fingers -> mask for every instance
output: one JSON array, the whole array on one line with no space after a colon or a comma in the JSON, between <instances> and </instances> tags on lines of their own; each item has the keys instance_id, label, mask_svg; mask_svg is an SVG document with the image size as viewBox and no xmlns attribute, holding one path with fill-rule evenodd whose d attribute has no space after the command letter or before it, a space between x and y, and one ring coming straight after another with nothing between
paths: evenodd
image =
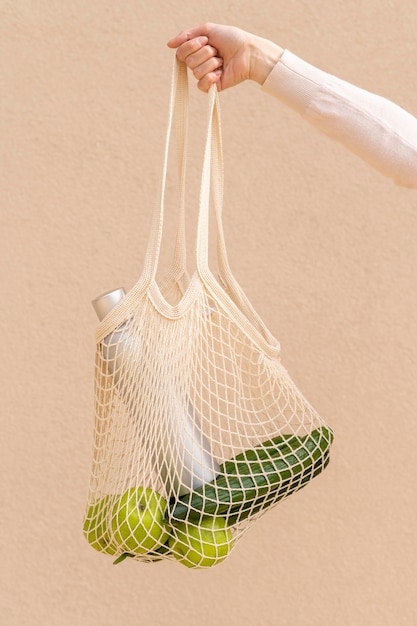
<instances>
[{"instance_id":1,"label":"fingers","mask_svg":"<svg viewBox=\"0 0 417 626\"><path fill-rule=\"evenodd\" d=\"M201 48L197 51L186 55L181 48L178 49L177 54L178 58L186 63L188 67L192 70L195 77L199 80L206 74L214 71L223 65L223 60L217 56L217 50L211 46L207 45Z\"/></svg>"},{"instance_id":2,"label":"fingers","mask_svg":"<svg viewBox=\"0 0 417 626\"><path fill-rule=\"evenodd\" d=\"M208 92L210 88L214 83L218 83L218 89L220 90L221 81L222 73L222 67L212 72L207 73L198 81L197 85L200 90L206 93Z\"/></svg>"},{"instance_id":3,"label":"fingers","mask_svg":"<svg viewBox=\"0 0 417 626\"><path fill-rule=\"evenodd\" d=\"M200 36L189 40L177 47L177 56L181 61L185 61L191 55L195 54L201 51L205 47L209 48L206 53L207 57L212 56L209 49L212 49L212 46L208 46L208 38L204 36Z\"/></svg>"},{"instance_id":4,"label":"fingers","mask_svg":"<svg viewBox=\"0 0 417 626\"><path fill-rule=\"evenodd\" d=\"M186 63L193 73L198 82L198 88L207 93L213 83L221 84L223 60L218 54L217 49L208 43L214 25L207 23L207 24L183 31L167 42L168 47L177 49L176 52L178 59Z\"/></svg>"},{"instance_id":5,"label":"fingers","mask_svg":"<svg viewBox=\"0 0 417 626\"><path fill-rule=\"evenodd\" d=\"M205 36L198 36L179 45L176 53L179 60L185 62L192 71L196 79L200 81L208 74L215 73L223 64L223 59L218 56L217 49L208 44L208 38ZM214 76L210 76L198 86L206 91L206 83L216 82L213 80L218 78L216 73Z\"/></svg>"}]
</instances>

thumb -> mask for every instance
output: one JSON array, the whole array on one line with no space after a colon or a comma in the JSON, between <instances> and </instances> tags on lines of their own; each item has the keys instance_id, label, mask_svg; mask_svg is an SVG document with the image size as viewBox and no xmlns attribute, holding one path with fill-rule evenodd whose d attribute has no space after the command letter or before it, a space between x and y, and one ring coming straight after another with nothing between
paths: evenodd
<instances>
[{"instance_id":1,"label":"thumb","mask_svg":"<svg viewBox=\"0 0 417 626\"><path fill-rule=\"evenodd\" d=\"M182 31L178 35L171 39L167 42L167 46L171 48L176 48L178 47L187 41L196 37L203 36L208 36L208 30L206 26L199 26L194 28Z\"/></svg>"}]
</instances>

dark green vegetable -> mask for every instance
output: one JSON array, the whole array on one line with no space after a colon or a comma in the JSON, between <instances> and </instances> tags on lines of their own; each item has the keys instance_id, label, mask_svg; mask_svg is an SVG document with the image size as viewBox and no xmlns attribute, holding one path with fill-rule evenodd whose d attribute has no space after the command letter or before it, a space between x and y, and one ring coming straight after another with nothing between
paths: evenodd
<instances>
[{"instance_id":1,"label":"dark green vegetable","mask_svg":"<svg viewBox=\"0 0 417 626\"><path fill-rule=\"evenodd\" d=\"M232 525L254 515L260 511L265 509L276 503L292 493L294 493L310 482L315 477L323 471L328 464L330 460L329 452L326 452L323 458L322 457L302 474L302 478L298 482L292 482L289 490L287 484L291 481L286 481L286 485L283 484L281 489L276 490L272 490L269 496L260 498L248 503L244 507L240 508L237 513L233 514L228 517L228 524Z\"/></svg>"},{"instance_id":2,"label":"dark green vegetable","mask_svg":"<svg viewBox=\"0 0 417 626\"><path fill-rule=\"evenodd\" d=\"M245 451L223 464L220 472L214 481L205 484L174 502L174 507L169 517L172 521L186 519L197 520L204 515L213 515L227 517L230 523L236 523L243 520L301 488L324 469L329 461L328 452L333 439L333 432L325 427L313 430L308 436L281 436L264 443L250 450Z\"/></svg>"},{"instance_id":3,"label":"dark green vegetable","mask_svg":"<svg viewBox=\"0 0 417 626\"><path fill-rule=\"evenodd\" d=\"M135 556L136 555L132 554L125 552L118 556L114 562L113 560L113 564L116 565L120 563L126 559L127 558L134 558Z\"/></svg>"}]
</instances>

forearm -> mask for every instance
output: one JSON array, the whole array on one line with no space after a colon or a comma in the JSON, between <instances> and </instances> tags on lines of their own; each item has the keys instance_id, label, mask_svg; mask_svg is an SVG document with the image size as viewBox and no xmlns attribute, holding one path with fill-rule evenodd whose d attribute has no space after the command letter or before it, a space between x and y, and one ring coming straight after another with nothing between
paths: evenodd
<instances>
[{"instance_id":1,"label":"forearm","mask_svg":"<svg viewBox=\"0 0 417 626\"><path fill-rule=\"evenodd\" d=\"M348 83L315 68L286 50L281 56L263 83L263 89L294 109L319 130L341 143L383 174L393 179L397 184L407 187L417 188L417 119L392 102Z\"/></svg>"},{"instance_id":2,"label":"forearm","mask_svg":"<svg viewBox=\"0 0 417 626\"><path fill-rule=\"evenodd\" d=\"M417 119L392 102L366 91L317 69L270 41L237 28L208 23L201 26L183 31L167 43L172 48L177 48L178 58L188 64L197 79L199 88L207 92L215 82L219 91L232 87L249 78L263 85L264 90L272 94L293 108L318 129L342 144L399 185L417 188Z\"/></svg>"}]
</instances>

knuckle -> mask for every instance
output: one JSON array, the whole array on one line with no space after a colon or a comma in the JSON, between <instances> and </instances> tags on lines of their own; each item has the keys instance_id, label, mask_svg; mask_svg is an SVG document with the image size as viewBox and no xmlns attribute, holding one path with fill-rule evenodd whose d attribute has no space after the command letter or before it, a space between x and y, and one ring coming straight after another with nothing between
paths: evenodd
<instances>
[{"instance_id":1,"label":"knuckle","mask_svg":"<svg viewBox=\"0 0 417 626\"><path fill-rule=\"evenodd\" d=\"M186 56L184 52L184 50L182 46L181 46L177 48L176 55L179 61L185 61Z\"/></svg>"},{"instance_id":2,"label":"knuckle","mask_svg":"<svg viewBox=\"0 0 417 626\"><path fill-rule=\"evenodd\" d=\"M204 75L204 73L201 67L199 66L195 67L197 68L193 68L193 73L196 79L200 80Z\"/></svg>"},{"instance_id":3,"label":"knuckle","mask_svg":"<svg viewBox=\"0 0 417 626\"><path fill-rule=\"evenodd\" d=\"M187 43L187 49L190 55L196 52L201 49L205 42L199 38L197 38L199 37L192 39L188 42Z\"/></svg>"}]
</instances>

